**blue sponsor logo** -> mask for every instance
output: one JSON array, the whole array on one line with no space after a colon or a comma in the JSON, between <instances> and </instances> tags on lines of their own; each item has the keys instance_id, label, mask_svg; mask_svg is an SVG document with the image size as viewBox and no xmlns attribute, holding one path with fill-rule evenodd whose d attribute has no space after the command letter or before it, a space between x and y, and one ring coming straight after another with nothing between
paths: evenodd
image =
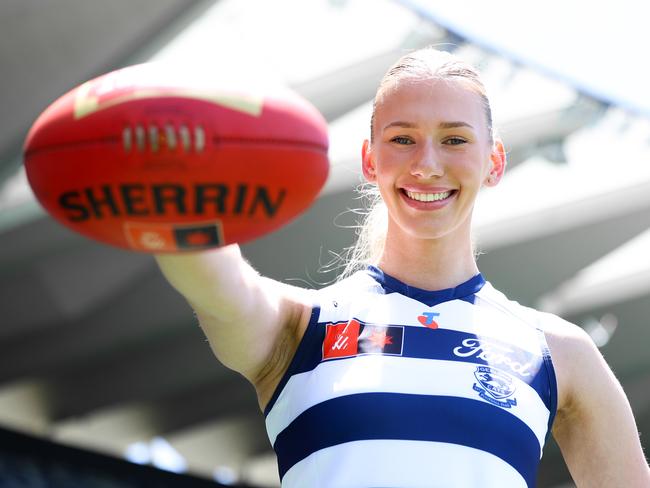
<instances>
[{"instance_id":1,"label":"blue sponsor logo","mask_svg":"<svg viewBox=\"0 0 650 488\"><path fill-rule=\"evenodd\" d=\"M510 408L517 405L516 399L510 398L514 393L516 388L512 377L498 369L487 366L478 366L474 374L479 383L474 383L473 388L479 395L483 399L495 405L506 408Z\"/></svg>"}]
</instances>

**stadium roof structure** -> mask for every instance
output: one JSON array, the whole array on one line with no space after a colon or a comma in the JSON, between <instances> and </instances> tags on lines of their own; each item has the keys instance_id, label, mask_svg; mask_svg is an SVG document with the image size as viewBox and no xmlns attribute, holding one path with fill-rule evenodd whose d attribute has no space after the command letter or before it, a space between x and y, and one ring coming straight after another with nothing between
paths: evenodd
<instances>
[{"instance_id":1,"label":"stadium roof structure","mask_svg":"<svg viewBox=\"0 0 650 488\"><path fill-rule=\"evenodd\" d=\"M32 197L21 166L20 145L32 120L57 96L89 78L122 66L152 60L181 66L208 65L216 70L240 70L267 82L287 84L313 102L330 122L332 174L314 208L284 229L243 247L245 255L263 275L316 288L335 278L335 271L322 272L324 264L353 241L355 214L348 209L359 207L354 189L361 181L359 158L361 141L367 136L372 97L381 76L394 60L409 49L436 43L480 67L492 101L496 125L509 153L509 168L500 186L482 192L474 220L480 269L494 285L519 302L557 313L588 330L628 391L641 432L650 432L650 357L646 349L650 341L650 261L646 255L650 245L650 107L642 89L650 85L649 72L640 62L648 33L636 24L644 17L617 5L590 5L586 12L574 2L563 2L559 17L552 1L534 6L517 2L449 2L405 0L316 0L305 2L286 0L119 0L99 3L70 0L45 5L35 0L24 0L0 6L0 59L3 75L0 133L0 423L66 443L123 456L133 445L162 436L186 461L190 472L209 477L226 466L246 483L273 486L278 477L253 390L244 380L215 361L186 303L166 284L150 257L106 247L71 233L46 216ZM544 458L539 486L557 487L569 479L556 447L550 446Z\"/></svg>"}]
</instances>

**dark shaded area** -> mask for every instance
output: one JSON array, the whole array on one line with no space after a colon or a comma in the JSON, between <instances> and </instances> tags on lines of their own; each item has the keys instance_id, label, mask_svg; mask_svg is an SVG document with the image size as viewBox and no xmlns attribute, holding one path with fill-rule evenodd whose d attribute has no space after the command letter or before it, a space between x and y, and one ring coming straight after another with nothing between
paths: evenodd
<instances>
[{"instance_id":1,"label":"dark shaded area","mask_svg":"<svg viewBox=\"0 0 650 488\"><path fill-rule=\"evenodd\" d=\"M0 429L0 486L15 488L174 488L212 488L226 486L216 482L195 477L167 472L148 466L142 466L118 459L82 450L64 446L6 429ZM247 485L227 485L243 488Z\"/></svg>"}]
</instances>

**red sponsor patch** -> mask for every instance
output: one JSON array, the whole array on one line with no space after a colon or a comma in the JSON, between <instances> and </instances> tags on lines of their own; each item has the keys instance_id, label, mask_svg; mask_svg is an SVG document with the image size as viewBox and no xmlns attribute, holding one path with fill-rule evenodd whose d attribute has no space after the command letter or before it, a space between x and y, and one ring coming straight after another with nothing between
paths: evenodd
<instances>
[{"instance_id":1,"label":"red sponsor patch","mask_svg":"<svg viewBox=\"0 0 650 488\"><path fill-rule=\"evenodd\" d=\"M327 324L325 337L323 345L323 359L328 359L353 356L358 353L358 342L360 327L360 323L354 319L347 322L342 322L334 324Z\"/></svg>"}]
</instances>

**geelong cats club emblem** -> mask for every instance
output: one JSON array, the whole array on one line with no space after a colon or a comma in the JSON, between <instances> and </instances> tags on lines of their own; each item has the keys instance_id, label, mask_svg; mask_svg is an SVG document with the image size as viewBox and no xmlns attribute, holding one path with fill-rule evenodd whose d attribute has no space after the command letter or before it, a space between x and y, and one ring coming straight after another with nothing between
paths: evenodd
<instances>
[{"instance_id":1,"label":"geelong cats club emblem","mask_svg":"<svg viewBox=\"0 0 650 488\"><path fill-rule=\"evenodd\" d=\"M487 366L479 366L474 373L478 383L474 383L473 389L478 392L480 397L492 404L506 408L510 408L517 405L516 399L510 398L514 393L516 388L512 377L498 369Z\"/></svg>"}]
</instances>

